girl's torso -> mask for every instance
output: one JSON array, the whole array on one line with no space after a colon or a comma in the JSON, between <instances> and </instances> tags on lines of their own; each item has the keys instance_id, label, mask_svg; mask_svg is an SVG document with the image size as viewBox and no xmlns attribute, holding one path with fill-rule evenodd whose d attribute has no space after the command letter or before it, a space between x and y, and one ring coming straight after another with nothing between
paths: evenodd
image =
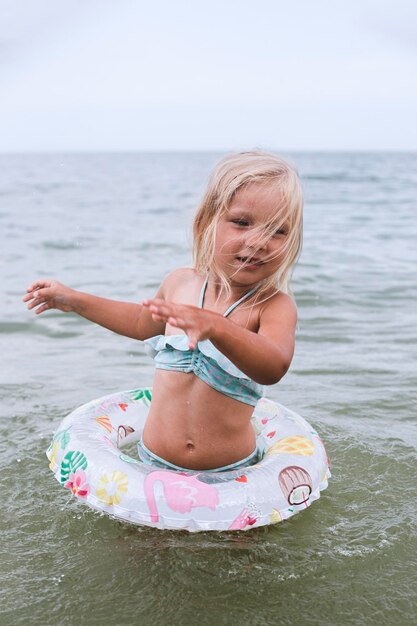
<instances>
[{"instance_id":1,"label":"girl's torso","mask_svg":"<svg viewBox=\"0 0 417 626\"><path fill-rule=\"evenodd\" d=\"M156 369L154 381L153 400L143 435L145 445L156 454L179 466L195 469L209 469L235 462L251 454L255 447L255 435L250 420L254 407L218 391L192 373L162 369ZM178 272L166 295L166 299L175 302L197 306L203 294L204 300L204 307L222 314L236 302L217 302L208 291L204 298L204 278L195 273L191 268ZM239 305L233 308L228 316L232 321L255 332L259 329L260 304L245 308ZM165 334L178 336L182 331L167 324Z\"/></svg>"}]
</instances>

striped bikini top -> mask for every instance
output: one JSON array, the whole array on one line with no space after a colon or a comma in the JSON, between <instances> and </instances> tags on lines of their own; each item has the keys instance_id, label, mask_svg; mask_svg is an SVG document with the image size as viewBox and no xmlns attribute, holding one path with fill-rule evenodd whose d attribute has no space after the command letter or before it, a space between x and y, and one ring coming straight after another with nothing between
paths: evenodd
<instances>
[{"instance_id":1,"label":"striped bikini top","mask_svg":"<svg viewBox=\"0 0 417 626\"><path fill-rule=\"evenodd\" d=\"M192 373L208 385L221 393L241 402L254 406L264 394L264 387L250 379L247 375L242 372L208 340L199 341L195 350L190 350L188 337L184 333L171 335L157 335L144 341L146 352L155 359L155 368L179 372ZM227 317L235 308L254 293L258 286L256 286L228 308L223 315ZM208 281L207 277L201 290L198 307L203 308L204 298Z\"/></svg>"}]
</instances>

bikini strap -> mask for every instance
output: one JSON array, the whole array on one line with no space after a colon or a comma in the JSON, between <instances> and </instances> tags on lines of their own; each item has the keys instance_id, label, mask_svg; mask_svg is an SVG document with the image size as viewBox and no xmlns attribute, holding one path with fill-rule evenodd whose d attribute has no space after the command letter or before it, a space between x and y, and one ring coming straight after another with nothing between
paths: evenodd
<instances>
[{"instance_id":1,"label":"bikini strap","mask_svg":"<svg viewBox=\"0 0 417 626\"><path fill-rule=\"evenodd\" d=\"M259 285L257 285L245 294L237 301L230 306L222 316L226 317L241 303L248 298L258 289ZM204 282L200 293L198 305L199 308L203 308L204 298L207 287L208 281L208 275Z\"/></svg>"},{"instance_id":2,"label":"bikini strap","mask_svg":"<svg viewBox=\"0 0 417 626\"><path fill-rule=\"evenodd\" d=\"M198 305L199 308L203 308L203 304L206 290L208 282L208 276L207 276L204 282L201 290L200 293Z\"/></svg>"},{"instance_id":3,"label":"bikini strap","mask_svg":"<svg viewBox=\"0 0 417 626\"><path fill-rule=\"evenodd\" d=\"M258 289L259 285L257 285L241 297L238 301L231 305L223 315L225 317L226 317L240 304L245 300L248 298Z\"/></svg>"}]
</instances>

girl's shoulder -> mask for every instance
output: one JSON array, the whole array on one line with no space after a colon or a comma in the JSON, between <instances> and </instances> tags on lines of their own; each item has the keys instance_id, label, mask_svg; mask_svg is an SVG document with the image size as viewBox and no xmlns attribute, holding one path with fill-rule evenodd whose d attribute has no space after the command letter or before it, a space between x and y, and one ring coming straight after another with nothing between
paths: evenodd
<instances>
[{"instance_id":1,"label":"girl's shoulder","mask_svg":"<svg viewBox=\"0 0 417 626\"><path fill-rule=\"evenodd\" d=\"M285 292L279 291L272 295L260 304L260 318L269 318L275 316L282 319L284 317L292 320L296 322L298 318L298 312L295 300Z\"/></svg>"},{"instance_id":2,"label":"girl's shoulder","mask_svg":"<svg viewBox=\"0 0 417 626\"><path fill-rule=\"evenodd\" d=\"M172 271L165 277L161 285L161 294L164 300L176 300L178 295L186 296L186 294L193 294L196 289L198 289L202 282L202 278L193 268L185 267L183 268L179 268Z\"/></svg>"}]
</instances>

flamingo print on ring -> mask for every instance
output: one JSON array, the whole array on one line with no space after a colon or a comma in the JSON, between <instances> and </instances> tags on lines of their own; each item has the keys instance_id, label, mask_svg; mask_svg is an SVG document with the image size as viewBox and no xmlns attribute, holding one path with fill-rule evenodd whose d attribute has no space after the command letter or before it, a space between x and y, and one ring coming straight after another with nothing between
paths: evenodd
<instances>
[{"instance_id":1,"label":"flamingo print on ring","mask_svg":"<svg viewBox=\"0 0 417 626\"><path fill-rule=\"evenodd\" d=\"M213 486L198 480L197 476L180 473L168 470L161 470L149 473L145 478L144 487L145 495L151 516L151 521L156 524L159 520L159 515L155 498L154 490L154 486L157 481L162 482L165 499L171 510L181 513L190 512L193 507L207 507L214 511L219 503L219 496L217 491Z\"/></svg>"}]
</instances>

